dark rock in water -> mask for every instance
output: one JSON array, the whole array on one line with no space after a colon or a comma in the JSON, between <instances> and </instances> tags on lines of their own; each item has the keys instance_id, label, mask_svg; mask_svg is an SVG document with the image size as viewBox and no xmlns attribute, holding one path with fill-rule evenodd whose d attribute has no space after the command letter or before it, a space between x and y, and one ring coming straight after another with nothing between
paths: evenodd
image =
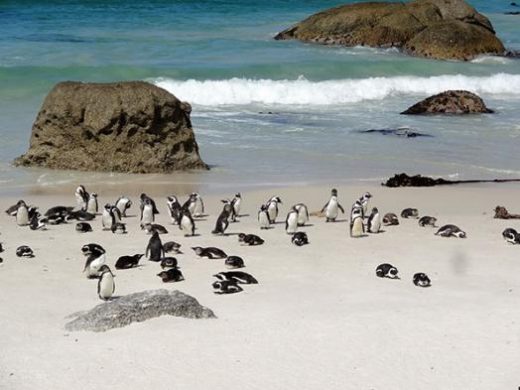
<instances>
[{"instance_id":1,"label":"dark rock in water","mask_svg":"<svg viewBox=\"0 0 520 390\"><path fill-rule=\"evenodd\" d=\"M432 114L461 114L484 113L493 113L493 111L487 108L485 104L481 98L475 94L468 91L458 90L450 90L427 98L417 103L401 113L407 115Z\"/></svg>"},{"instance_id":2,"label":"dark rock in water","mask_svg":"<svg viewBox=\"0 0 520 390\"><path fill-rule=\"evenodd\" d=\"M503 13L505 14L508 15L520 15L520 11L512 11L508 12Z\"/></svg>"},{"instance_id":3,"label":"dark rock in water","mask_svg":"<svg viewBox=\"0 0 520 390\"><path fill-rule=\"evenodd\" d=\"M394 176L381 185L393 188L400 187L429 187L439 185L469 184L478 183L497 183L516 182L520 182L520 179L503 179L481 180L459 180L453 181L442 179L443 178L434 179L430 177L418 175L410 176L404 173L394 175Z\"/></svg>"},{"instance_id":4,"label":"dark rock in water","mask_svg":"<svg viewBox=\"0 0 520 390\"><path fill-rule=\"evenodd\" d=\"M166 90L145 82L100 83L63 82L56 85L47 96L33 125L29 151L15 160L15 165L44 167L56 169L66 169L139 173L161 173L184 169L209 168L200 158L190 118L191 105L180 101Z\"/></svg>"},{"instance_id":5,"label":"dark rock in water","mask_svg":"<svg viewBox=\"0 0 520 390\"><path fill-rule=\"evenodd\" d=\"M507 50L504 56L508 58L516 59L520 58L520 51L516 50Z\"/></svg>"},{"instance_id":6,"label":"dark rock in water","mask_svg":"<svg viewBox=\"0 0 520 390\"><path fill-rule=\"evenodd\" d=\"M349 4L326 10L313 15L301 22L281 32L274 37L278 40L293 39L324 44L335 44L349 46L396 47L411 55L439 59L469 60L481 54L491 54L502 55L505 49L502 43L496 36L490 21L463 0L418 0L405 3L401 2L370 2Z\"/></svg>"},{"instance_id":7,"label":"dark rock in water","mask_svg":"<svg viewBox=\"0 0 520 390\"><path fill-rule=\"evenodd\" d=\"M400 128L396 129L376 129L362 130L358 133L368 133L368 134L372 133L386 135L392 135L405 138L426 137L432 137L432 135L415 132L407 128Z\"/></svg>"},{"instance_id":8,"label":"dark rock in water","mask_svg":"<svg viewBox=\"0 0 520 390\"><path fill-rule=\"evenodd\" d=\"M196 319L207 318L217 318L212 310L200 305L196 299L179 291L170 291L163 289L158 290L149 290L132 294L100 304L88 311L74 314L70 317L77 317L65 325L65 328L70 331L77 331L84 330L98 332L105 331L110 329L123 327L135 322L142 322L149 319L165 315Z\"/></svg>"}]
</instances>

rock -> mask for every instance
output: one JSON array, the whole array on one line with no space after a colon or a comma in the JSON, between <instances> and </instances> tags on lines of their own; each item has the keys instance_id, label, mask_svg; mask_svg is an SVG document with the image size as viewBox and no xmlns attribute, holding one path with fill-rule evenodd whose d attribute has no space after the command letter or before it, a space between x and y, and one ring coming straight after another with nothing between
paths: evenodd
<instances>
[{"instance_id":1,"label":"rock","mask_svg":"<svg viewBox=\"0 0 520 390\"><path fill-rule=\"evenodd\" d=\"M146 320L164 315L168 315L193 319L210 318L216 318L215 314L209 309L200 305L196 299L179 291L170 291L163 289L158 290L149 290L132 294L99 304L89 311L75 314L70 317L77 317L65 325L65 328L70 331L77 331L84 330L98 332L126 326L134 322L142 322Z\"/></svg>"},{"instance_id":2,"label":"rock","mask_svg":"<svg viewBox=\"0 0 520 390\"><path fill-rule=\"evenodd\" d=\"M369 134L392 135L404 138L427 137L433 137L429 134L421 133L413 131L407 128L400 128L394 129L389 128L385 129L376 129L362 130L358 133Z\"/></svg>"},{"instance_id":3,"label":"rock","mask_svg":"<svg viewBox=\"0 0 520 390\"><path fill-rule=\"evenodd\" d=\"M207 170L207 165L201 160L190 119L191 108L189 104L180 101L166 90L145 82L97 83L65 82L57 84L47 96L33 125L29 151L15 160L15 165L44 167L56 169L66 169L138 173L162 173L177 170L202 168Z\"/></svg>"},{"instance_id":4,"label":"rock","mask_svg":"<svg viewBox=\"0 0 520 390\"><path fill-rule=\"evenodd\" d=\"M373 2L349 4L319 12L290 28L281 32L274 37L278 40L290 39L327 44L337 44L347 46L397 47L412 55L440 59L448 59L469 60L480 54L493 54L502 55L506 49L496 36L490 21L463 0L417 0L406 3Z\"/></svg>"},{"instance_id":5,"label":"rock","mask_svg":"<svg viewBox=\"0 0 520 390\"><path fill-rule=\"evenodd\" d=\"M446 91L436 95L427 98L417 103L401 113L402 114L410 115L427 114L461 114L484 113L493 113L493 111L487 108L483 100L475 94L468 91L458 90L460 91Z\"/></svg>"},{"instance_id":6,"label":"rock","mask_svg":"<svg viewBox=\"0 0 520 390\"><path fill-rule=\"evenodd\" d=\"M393 188L400 187L429 187L441 184L449 184L449 182L443 179L435 179L419 175L409 176L404 173L400 173L402 174L397 174L393 177L387 180L383 185L389 187Z\"/></svg>"}]
</instances>

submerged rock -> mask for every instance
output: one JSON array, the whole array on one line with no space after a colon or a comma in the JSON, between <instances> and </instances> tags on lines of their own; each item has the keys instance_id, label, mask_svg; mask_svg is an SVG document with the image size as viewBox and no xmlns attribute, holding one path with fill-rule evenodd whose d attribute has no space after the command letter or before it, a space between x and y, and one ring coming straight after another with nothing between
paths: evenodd
<instances>
[{"instance_id":1,"label":"submerged rock","mask_svg":"<svg viewBox=\"0 0 520 390\"><path fill-rule=\"evenodd\" d=\"M297 39L302 41L350 46L396 47L412 55L440 59L469 60L481 54L495 54L502 55L505 51L503 44L496 36L490 21L463 0L417 0L406 3L398 2L372 2L349 4L319 12L290 28L281 32L274 37L278 40Z\"/></svg>"},{"instance_id":2,"label":"submerged rock","mask_svg":"<svg viewBox=\"0 0 520 390\"><path fill-rule=\"evenodd\" d=\"M401 113L402 114L412 115L421 114L461 114L484 113L493 113L493 110L488 109L482 99L475 94L468 91L460 90L455 91L446 91L436 95L427 98L417 103Z\"/></svg>"},{"instance_id":3,"label":"submerged rock","mask_svg":"<svg viewBox=\"0 0 520 390\"><path fill-rule=\"evenodd\" d=\"M207 169L207 165L201 160L190 119L191 105L180 101L166 90L145 82L99 83L63 82L56 85L47 96L33 125L29 151L15 160L15 165L44 167L56 169L66 169L139 173L161 173L179 170L200 168Z\"/></svg>"},{"instance_id":4,"label":"submerged rock","mask_svg":"<svg viewBox=\"0 0 520 390\"><path fill-rule=\"evenodd\" d=\"M362 130L358 133L368 134L372 134L391 135L404 138L427 137L432 137L432 135L423 133L416 132L408 128L401 128L393 129L390 128L386 129L376 129Z\"/></svg>"},{"instance_id":5,"label":"submerged rock","mask_svg":"<svg viewBox=\"0 0 520 390\"><path fill-rule=\"evenodd\" d=\"M158 290L151 290L135 293L100 304L88 311L72 315L75 319L66 324L65 328L70 331L78 331L83 330L99 332L126 326L134 322L142 322L146 320L164 315L168 315L193 319L210 318L217 318L212 310L200 305L196 299L179 291L170 291L163 289Z\"/></svg>"}]
</instances>

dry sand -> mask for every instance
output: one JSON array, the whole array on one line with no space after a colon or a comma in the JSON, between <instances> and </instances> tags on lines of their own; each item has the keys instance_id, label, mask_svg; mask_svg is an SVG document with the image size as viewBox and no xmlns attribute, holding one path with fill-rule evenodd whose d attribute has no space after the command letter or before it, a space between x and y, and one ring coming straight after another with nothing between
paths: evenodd
<instances>
[{"instance_id":1,"label":"dry sand","mask_svg":"<svg viewBox=\"0 0 520 390\"><path fill-rule=\"evenodd\" d=\"M505 227L520 229L520 221L493 220L493 208L500 203L513 212L520 212L520 188L508 184L418 189L387 189L371 184L339 188L339 198L347 212L354 200L367 190L374 194L370 206L377 206L382 214L391 211L398 213L405 207L418 207L421 214L438 217L438 224L455 223L468 232L468 239L448 239L434 236L435 229L418 227L417 220L401 220L401 226L386 227L384 232L359 239L349 238L347 216L336 223L327 223L321 218L311 218L312 225L304 228L311 242L307 247L293 247L282 223L267 231L260 231L256 221L258 206L272 195L279 195L284 202L279 221L283 221L290 205L304 201L311 210L319 210L327 200L330 188L306 187L243 193L243 218L229 226L228 233L255 233L266 239L264 246L248 247L239 245L236 235L217 237L210 234L221 206L219 195L204 199L210 215L197 223L199 237L185 238L168 219L164 192L153 193L161 212L157 221L171 230L166 237L182 243L184 254L178 256L186 281L164 285L157 276L159 265L144 260L138 269L116 271L116 296L156 288L177 289L191 295L215 312L219 319L199 320L163 317L102 333L65 331L66 316L101 303L96 293L96 281L86 279L82 273L84 260L79 248L90 241L105 246L111 267L120 255L143 253L149 237L138 228L138 217L127 218L129 234L122 236L101 230L100 218L93 222L94 233L81 234L74 232L74 224L51 226L45 232L17 226L12 216L0 215L0 240L5 248L0 266L0 389L358 389L516 389L520 384L520 246L508 245L500 236ZM213 273L225 270L222 260L197 259L189 246L217 246L245 259L246 271L255 276L261 283L235 295L215 295L211 287ZM69 195L25 195L25 201L44 209L57 204L75 205L72 188ZM402 280L378 279L374 268L384 261L398 266ZM410 282L414 272L426 272L432 280L432 288L418 288ZM33 259L18 259L14 254L17 245L29 244L37 256ZM103 196L103 189L86 187L100 194L100 205L116 199ZM2 211L18 199L3 198L0 203ZM129 214L137 214L137 192L130 194L135 203ZM230 197L238 188L225 195Z\"/></svg>"}]
</instances>

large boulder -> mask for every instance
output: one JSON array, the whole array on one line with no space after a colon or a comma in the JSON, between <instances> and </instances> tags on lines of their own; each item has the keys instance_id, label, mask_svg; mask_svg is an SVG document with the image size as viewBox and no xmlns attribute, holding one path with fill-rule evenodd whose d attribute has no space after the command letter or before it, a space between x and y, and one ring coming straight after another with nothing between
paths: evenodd
<instances>
[{"instance_id":1,"label":"large boulder","mask_svg":"<svg viewBox=\"0 0 520 390\"><path fill-rule=\"evenodd\" d=\"M80 313L73 314L74 319L65 325L65 328L70 331L78 331L83 330L99 332L122 327L129 325L134 322L139 322L165 315L195 319L216 318L212 310L200 305L198 301L194 298L177 290L171 291L161 289L159 290L149 290L128 295L100 304L88 311Z\"/></svg>"},{"instance_id":2,"label":"large boulder","mask_svg":"<svg viewBox=\"0 0 520 390\"><path fill-rule=\"evenodd\" d=\"M100 83L63 82L56 85L47 96L33 125L29 151L15 160L15 165L44 167L56 169L67 169L140 173L164 173L178 170L202 168L207 170L207 165L201 160L190 119L191 106L187 103L182 102L165 90L145 82L136 82Z\"/></svg>"},{"instance_id":3,"label":"large boulder","mask_svg":"<svg viewBox=\"0 0 520 390\"><path fill-rule=\"evenodd\" d=\"M350 4L330 9L313 15L292 27L277 34L274 39L294 39L325 44L336 44L348 46L397 47L412 55L441 59L449 59L468 60L480 54L505 54L505 48L496 36L490 21L462 0L417 0L406 3L372 2Z\"/></svg>"},{"instance_id":4,"label":"large boulder","mask_svg":"<svg viewBox=\"0 0 520 390\"><path fill-rule=\"evenodd\" d=\"M475 94L468 91L460 90L449 90L427 98L415 104L400 114L416 115L427 114L462 114L485 113L494 113L491 109L487 108L483 100Z\"/></svg>"}]
</instances>

